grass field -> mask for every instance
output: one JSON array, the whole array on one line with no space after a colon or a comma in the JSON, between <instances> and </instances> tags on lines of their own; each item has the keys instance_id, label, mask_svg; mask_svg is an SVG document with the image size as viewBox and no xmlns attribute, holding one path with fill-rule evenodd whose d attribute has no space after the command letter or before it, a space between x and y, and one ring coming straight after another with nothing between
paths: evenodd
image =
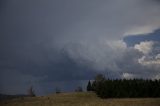
<instances>
[{"instance_id":1,"label":"grass field","mask_svg":"<svg viewBox=\"0 0 160 106\"><path fill-rule=\"evenodd\" d=\"M122 99L101 99L97 97L94 93L62 93L60 94L55 94L47 96L41 97L28 97L15 99L7 101L4 101L0 102L0 106L160 106L160 98L143 98L135 99L137 98L132 99L128 98Z\"/></svg>"}]
</instances>

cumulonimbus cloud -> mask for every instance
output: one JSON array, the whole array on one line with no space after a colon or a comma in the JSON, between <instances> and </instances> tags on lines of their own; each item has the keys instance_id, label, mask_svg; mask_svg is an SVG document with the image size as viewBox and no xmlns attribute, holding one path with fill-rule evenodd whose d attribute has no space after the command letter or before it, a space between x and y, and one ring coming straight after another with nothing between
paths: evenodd
<instances>
[{"instance_id":1,"label":"cumulonimbus cloud","mask_svg":"<svg viewBox=\"0 0 160 106\"><path fill-rule=\"evenodd\" d=\"M90 78L89 75L95 73L103 72L121 78L122 76L131 77L149 78L153 78L159 71L151 65L144 66L139 61L144 56L146 56L143 63L148 59L147 54L150 56L154 46L148 46L153 44L151 43L144 43L144 41L134 47L127 47L127 44L123 40L124 37L134 35L140 36L153 32L157 29L159 29L160 9L159 2L155 2L151 0L115 0L117 1L109 0L99 0L101 1L94 0L90 1L82 0L78 1L73 0L61 1L42 1L44 0L36 1L17 0L15 1L8 1L3 3L3 8L0 8L0 29L1 27L0 36L0 47L2 52L0 52L0 66L1 70L0 73L4 73L6 69L11 71L14 70L19 73L23 73L24 75L33 76L38 79L41 76L45 81L66 80L86 80ZM17 78L21 79L22 74L18 74L17 73ZM16 83L16 77L11 79ZM156 59L158 59L160 55L156 54ZM5 86L5 82L0 82Z\"/></svg>"}]
</instances>

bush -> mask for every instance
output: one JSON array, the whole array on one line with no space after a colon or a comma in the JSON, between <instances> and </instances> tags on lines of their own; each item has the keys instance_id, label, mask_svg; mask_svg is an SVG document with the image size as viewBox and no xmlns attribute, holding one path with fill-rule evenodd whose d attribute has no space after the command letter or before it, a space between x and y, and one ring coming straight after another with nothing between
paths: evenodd
<instances>
[{"instance_id":1,"label":"bush","mask_svg":"<svg viewBox=\"0 0 160 106\"><path fill-rule=\"evenodd\" d=\"M75 92L83 92L83 91L82 87L78 86L75 90Z\"/></svg>"}]
</instances>

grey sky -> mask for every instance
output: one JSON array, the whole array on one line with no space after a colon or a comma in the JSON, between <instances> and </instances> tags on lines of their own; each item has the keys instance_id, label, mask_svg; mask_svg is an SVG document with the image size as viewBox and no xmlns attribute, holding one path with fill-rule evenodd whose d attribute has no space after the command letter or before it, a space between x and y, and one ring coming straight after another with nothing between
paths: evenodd
<instances>
[{"instance_id":1,"label":"grey sky","mask_svg":"<svg viewBox=\"0 0 160 106\"><path fill-rule=\"evenodd\" d=\"M151 53L143 54L140 50L135 48L134 45L132 47L128 47L126 43L122 40L129 36L135 37L148 35L152 36L156 30L160 28L160 4L158 0L80 0L14 0L1 0L0 3L0 54L0 92L5 93L24 93L27 88L31 85L36 86L36 89L39 89L39 94L45 94L45 92L51 92L57 85L53 83L64 82L70 83L77 81L77 85L73 85L72 87L63 86L67 90L73 90L76 86L80 85L84 86L87 80L92 79L98 73L104 73L107 77L118 78L126 78L129 76L141 78L159 78L160 76L158 69L160 63L152 64L155 60L151 60L147 58L153 57L153 58L157 57L159 52L152 54ZM141 44L136 44L141 48L148 48L148 43L142 38ZM158 43L154 43L152 48L153 52L155 47ZM46 89L50 86L53 86L53 89ZM44 85L47 87L40 87ZM146 65L146 59L148 64Z\"/></svg>"}]
</instances>

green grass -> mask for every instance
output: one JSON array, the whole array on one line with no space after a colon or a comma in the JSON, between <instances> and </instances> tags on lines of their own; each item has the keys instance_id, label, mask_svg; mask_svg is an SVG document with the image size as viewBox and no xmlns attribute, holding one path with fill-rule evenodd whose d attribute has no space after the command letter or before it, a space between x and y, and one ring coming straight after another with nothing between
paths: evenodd
<instances>
[{"instance_id":1,"label":"green grass","mask_svg":"<svg viewBox=\"0 0 160 106\"><path fill-rule=\"evenodd\" d=\"M67 93L55 94L47 96L41 97L30 97L15 99L7 101L4 101L0 103L0 106L160 106L160 98L137 98L129 99L131 98L119 99L101 99L97 97L94 93L88 93L84 92L86 93Z\"/></svg>"}]
</instances>

